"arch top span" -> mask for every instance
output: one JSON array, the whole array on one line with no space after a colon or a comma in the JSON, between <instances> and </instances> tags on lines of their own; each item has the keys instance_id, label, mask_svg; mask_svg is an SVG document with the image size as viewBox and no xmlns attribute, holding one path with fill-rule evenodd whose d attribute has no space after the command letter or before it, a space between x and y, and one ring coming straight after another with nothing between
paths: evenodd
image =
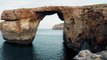
<instances>
[{"instance_id":1,"label":"arch top span","mask_svg":"<svg viewBox=\"0 0 107 60\"><path fill-rule=\"evenodd\" d=\"M57 13L58 17L62 20L64 20L63 14L60 8L58 8L62 6L50 6L48 7L41 7L36 9L35 12L41 14L45 16L47 15L51 15Z\"/></svg>"},{"instance_id":2,"label":"arch top span","mask_svg":"<svg viewBox=\"0 0 107 60\"><path fill-rule=\"evenodd\" d=\"M62 20L64 20L63 13L61 10L61 8L60 10L61 6L48 6L50 7L45 7L31 8L23 8L11 10L7 10L3 11L3 12L1 16L1 20L9 20L7 21L12 20L14 21L15 20L25 19L30 18L36 20L41 20L47 15L51 15L57 13L58 17ZM60 7L60 8L59 8L59 7Z\"/></svg>"}]
</instances>

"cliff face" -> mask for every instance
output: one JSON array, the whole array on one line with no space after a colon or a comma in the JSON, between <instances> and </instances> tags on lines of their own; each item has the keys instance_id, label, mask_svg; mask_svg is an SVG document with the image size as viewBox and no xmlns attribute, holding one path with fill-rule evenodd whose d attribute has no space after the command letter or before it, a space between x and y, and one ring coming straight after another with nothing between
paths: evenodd
<instances>
[{"instance_id":1,"label":"cliff face","mask_svg":"<svg viewBox=\"0 0 107 60\"><path fill-rule=\"evenodd\" d=\"M70 48L74 49L75 51L79 51L84 49L88 49L92 51L92 52L96 52L101 51L106 48L107 43L106 39L107 35L107 4L101 4L97 5L94 5L78 7L58 6L43 7L27 9L21 9L9 10L5 10L2 14L1 19L6 21L1 23L2 29L1 27L2 34L4 38L7 41L11 42L20 43L24 44L25 42L30 43L31 43L35 35L36 30L37 32L37 28L38 26L40 21L47 15L51 15L57 13L58 17L62 20L64 21L64 32L63 36L65 44Z\"/></svg>"},{"instance_id":2,"label":"cliff face","mask_svg":"<svg viewBox=\"0 0 107 60\"><path fill-rule=\"evenodd\" d=\"M57 24L52 27L52 30L63 30L64 26L64 23L59 23L61 24Z\"/></svg>"},{"instance_id":3,"label":"cliff face","mask_svg":"<svg viewBox=\"0 0 107 60\"><path fill-rule=\"evenodd\" d=\"M107 10L106 7L100 9L100 7L99 8L95 7L97 8L92 8L82 7L80 8L76 7L78 8L73 8L73 9L69 11L65 10L64 11L63 15L64 15L64 39L65 43L68 47L73 49L77 51L84 50L84 49L88 49L92 51L93 52L97 52L102 50L105 49L105 48L107 44L106 42L107 42L106 40L107 38L106 39L107 34L106 29L107 31L107 13L106 15ZM97 5L99 6L101 5Z\"/></svg>"}]
</instances>

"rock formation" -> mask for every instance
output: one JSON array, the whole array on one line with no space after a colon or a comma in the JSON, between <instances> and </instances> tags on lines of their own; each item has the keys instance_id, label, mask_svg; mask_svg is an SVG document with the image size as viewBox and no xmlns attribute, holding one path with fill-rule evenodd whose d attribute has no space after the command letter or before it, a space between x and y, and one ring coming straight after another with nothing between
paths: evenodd
<instances>
[{"instance_id":1,"label":"rock formation","mask_svg":"<svg viewBox=\"0 0 107 60\"><path fill-rule=\"evenodd\" d=\"M107 7L102 8L98 7L97 9L97 7L91 8L85 7L81 7L83 8L75 8L69 11L63 10L67 12L62 14L64 14L64 20L65 18L64 23L65 21L64 28L64 39L65 43L68 47L73 49L77 51L84 50L84 49L88 49L92 51L92 52L96 52L101 51L106 48L107 43L106 38L107 34L106 30L107 30L106 26L107 28L107 9L106 9ZM103 5L99 5L97 6L101 6ZM107 6L106 4L105 6Z\"/></svg>"},{"instance_id":2,"label":"rock formation","mask_svg":"<svg viewBox=\"0 0 107 60\"><path fill-rule=\"evenodd\" d=\"M103 54L102 56L99 52L99 54L92 53L88 50L83 50L79 52L78 55L77 54L74 58L74 60L104 60Z\"/></svg>"},{"instance_id":3,"label":"rock formation","mask_svg":"<svg viewBox=\"0 0 107 60\"><path fill-rule=\"evenodd\" d=\"M61 24L57 24L52 27L52 30L63 30L64 26L64 23L59 23Z\"/></svg>"},{"instance_id":4,"label":"rock formation","mask_svg":"<svg viewBox=\"0 0 107 60\"><path fill-rule=\"evenodd\" d=\"M7 10L3 12L1 19L6 20L3 22L1 22L2 29L1 29L3 37L6 41L13 43L25 44L29 44L32 43L33 38L34 39L36 32L38 26L40 21L41 20L43 15L37 14L36 14L31 10L33 9L18 9L14 10Z\"/></svg>"},{"instance_id":5,"label":"rock formation","mask_svg":"<svg viewBox=\"0 0 107 60\"><path fill-rule=\"evenodd\" d=\"M64 43L70 48L76 50L74 51L79 51L85 49L87 49L93 52L96 52L104 50L107 45L106 36L107 38L107 8L107 4L99 4L99 5L81 6L74 7L68 6L57 6L41 7L37 8L23 9L25 8L21 9L9 10L5 10L2 14L1 19L5 21L0 24L2 26L1 29L3 37L6 41L16 43L23 44L27 44L31 43L33 39L35 36L37 29L38 26L40 21L47 15L51 15L57 13L58 17L62 20L64 21L64 34L63 32Z\"/></svg>"}]
</instances>

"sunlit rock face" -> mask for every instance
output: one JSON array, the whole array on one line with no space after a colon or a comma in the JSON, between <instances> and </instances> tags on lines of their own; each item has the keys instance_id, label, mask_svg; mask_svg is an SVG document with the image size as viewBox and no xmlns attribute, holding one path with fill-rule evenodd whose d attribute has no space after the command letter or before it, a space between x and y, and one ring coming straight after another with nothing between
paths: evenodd
<instances>
[{"instance_id":1,"label":"sunlit rock face","mask_svg":"<svg viewBox=\"0 0 107 60\"><path fill-rule=\"evenodd\" d=\"M25 9L18 9L16 10L8 10L3 12L1 20L2 19L6 21L2 22L1 23L2 29L1 29L3 37L7 42L15 43L22 44L28 44L32 43L33 40L35 36L37 29L37 28L42 17L43 16L39 17L40 15L39 14L37 15L33 12L31 11L33 10Z\"/></svg>"}]
</instances>

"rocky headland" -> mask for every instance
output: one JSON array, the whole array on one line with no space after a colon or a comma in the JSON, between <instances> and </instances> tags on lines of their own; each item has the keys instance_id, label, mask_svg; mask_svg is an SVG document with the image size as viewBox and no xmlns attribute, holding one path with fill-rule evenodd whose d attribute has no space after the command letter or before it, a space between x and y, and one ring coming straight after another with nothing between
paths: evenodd
<instances>
[{"instance_id":1,"label":"rocky headland","mask_svg":"<svg viewBox=\"0 0 107 60\"><path fill-rule=\"evenodd\" d=\"M52 27L52 30L63 30L64 26L64 23L59 23L61 24L57 24Z\"/></svg>"}]
</instances>

